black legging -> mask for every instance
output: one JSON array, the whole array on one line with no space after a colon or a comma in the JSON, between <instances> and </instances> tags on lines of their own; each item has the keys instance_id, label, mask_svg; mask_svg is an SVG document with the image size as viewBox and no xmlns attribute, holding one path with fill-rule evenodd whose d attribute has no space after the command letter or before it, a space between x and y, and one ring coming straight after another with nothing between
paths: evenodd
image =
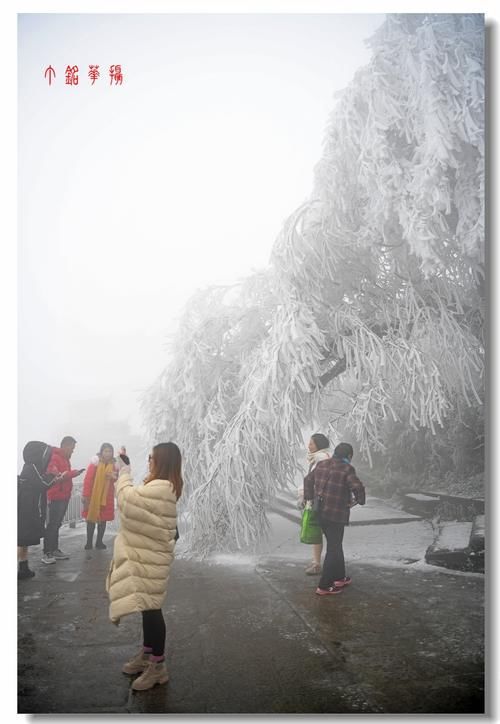
<instances>
[{"instance_id":1,"label":"black legging","mask_svg":"<svg viewBox=\"0 0 500 724\"><path fill-rule=\"evenodd\" d=\"M96 523L87 521L87 544L92 546L93 537L95 529ZM106 521L97 524L97 539L96 543L102 543L104 534L106 527Z\"/></svg>"},{"instance_id":2,"label":"black legging","mask_svg":"<svg viewBox=\"0 0 500 724\"><path fill-rule=\"evenodd\" d=\"M166 627L161 609L147 610L142 612L143 632L143 645L152 649L153 656L163 656L165 648Z\"/></svg>"}]
</instances>

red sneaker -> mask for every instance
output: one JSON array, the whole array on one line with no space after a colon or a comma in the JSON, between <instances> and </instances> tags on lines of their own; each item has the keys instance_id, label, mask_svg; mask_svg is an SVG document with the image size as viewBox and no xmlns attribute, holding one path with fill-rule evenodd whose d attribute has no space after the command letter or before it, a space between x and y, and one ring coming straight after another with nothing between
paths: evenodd
<instances>
[{"instance_id":1,"label":"red sneaker","mask_svg":"<svg viewBox=\"0 0 500 724\"><path fill-rule=\"evenodd\" d=\"M342 592L342 587L338 587L334 585L326 589L323 589L318 587L315 592L316 594L321 596L328 595L333 595L338 594Z\"/></svg>"},{"instance_id":2,"label":"red sneaker","mask_svg":"<svg viewBox=\"0 0 500 724\"><path fill-rule=\"evenodd\" d=\"M334 581L334 586L342 588L343 587L351 584L352 580L351 577L346 576L342 579Z\"/></svg>"}]
</instances>

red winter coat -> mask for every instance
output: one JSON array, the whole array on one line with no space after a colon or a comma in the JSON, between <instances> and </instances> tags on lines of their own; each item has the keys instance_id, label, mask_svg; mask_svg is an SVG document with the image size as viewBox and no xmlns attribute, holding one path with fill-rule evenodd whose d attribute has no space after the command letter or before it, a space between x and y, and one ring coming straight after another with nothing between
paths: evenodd
<instances>
[{"instance_id":1,"label":"red winter coat","mask_svg":"<svg viewBox=\"0 0 500 724\"><path fill-rule=\"evenodd\" d=\"M114 519L114 484L109 484L107 492L106 505L101 508L100 517L100 521L110 521ZM86 472L83 485L82 496L90 499L97 470L97 464L90 463ZM86 519L88 511L84 510L83 515Z\"/></svg>"},{"instance_id":2,"label":"red winter coat","mask_svg":"<svg viewBox=\"0 0 500 724\"><path fill-rule=\"evenodd\" d=\"M62 450L58 448L53 448L47 469L47 473L52 473L57 474L62 473L66 473L60 482L56 483L48 489L47 494L48 501L59 500L69 500L71 496L73 485L72 479L78 475L79 471L71 468L70 461L64 455Z\"/></svg>"}]
</instances>

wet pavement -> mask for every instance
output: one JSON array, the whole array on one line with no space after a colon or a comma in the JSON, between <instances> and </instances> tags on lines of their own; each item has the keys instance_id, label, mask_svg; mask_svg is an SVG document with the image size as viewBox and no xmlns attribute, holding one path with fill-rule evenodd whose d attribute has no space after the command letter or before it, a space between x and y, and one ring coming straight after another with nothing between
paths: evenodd
<instances>
[{"instance_id":1,"label":"wet pavement","mask_svg":"<svg viewBox=\"0 0 500 724\"><path fill-rule=\"evenodd\" d=\"M112 536L107 536L108 550L84 552L84 525L62 530L61 547L72 555L70 560L43 567L37 547L32 550L33 579L19 582L19 709L20 713L252 713L480 713L484 711L484 576L437 569L422 562L426 547L432 540L432 532L426 520L382 526L374 510L378 524L347 528L344 548L352 585L338 596L320 598L313 593L318 580L303 573L309 559L309 547L298 543L297 524L278 515L271 515L272 536L254 555L216 556L204 563L182 558L182 538L172 572L164 610L167 624L167 662L171 681L146 692L131 692L131 678L120 673L121 666L140 646L140 614L125 617L118 628L109 622L104 580L111 556Z\"/></svg>"}]
</instances>

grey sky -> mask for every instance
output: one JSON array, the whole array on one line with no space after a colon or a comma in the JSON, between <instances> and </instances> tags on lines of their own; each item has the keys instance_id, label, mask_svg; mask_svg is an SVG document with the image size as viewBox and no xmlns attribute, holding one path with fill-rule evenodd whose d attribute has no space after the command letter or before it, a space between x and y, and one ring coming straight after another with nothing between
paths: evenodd
<instances>
[{"instance_id":1,"label":"grey sky","mask_svg":"<svg viewBox=\"0 0 500 724\"><path fill-rule=\"evenodd\" d=\"M71 401L109 396L113 414L138 428L137 398L165 365L164 337L175 325L183 305L195 289L214 282L230 281L266 264L273 243L285 218L311 193L313 168L320 156L325 124L333 105L333 93L349 84L357 68L369 61L370 54L363 41L382 23L384 15L21 15L19 18L19 445L33 437L57 444ZM121 63L125 81L122 86L109 85L108 68ZM64 85L65 66L79 65L79 86ZM101 78L92 86L87 76L89 64L100 64ZM49 88L43 72L50 63L58 75ZM78 435L78 420L69 433Z\"/></svg>"}]
</instances>

